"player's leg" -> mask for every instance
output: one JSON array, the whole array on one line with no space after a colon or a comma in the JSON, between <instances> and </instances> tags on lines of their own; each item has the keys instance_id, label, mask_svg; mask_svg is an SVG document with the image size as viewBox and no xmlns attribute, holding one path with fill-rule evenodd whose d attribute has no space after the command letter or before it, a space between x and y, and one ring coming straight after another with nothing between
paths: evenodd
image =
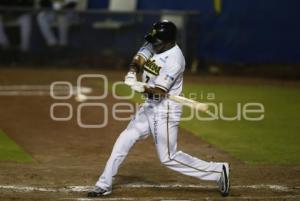
<instances>
[{"instance_id":1,"label":"player's leg","mask_svg":"<svg viewBox=\"0 0 300 201\"><path fill-rule=\"evenodd\" d=\"M69 14L67 13L62 14L58 15L58 26L59 40L59 44L63 46L66 46L68 41L69 24L70 24Z\"/></svg>"},{"instance_id":2,"label":"player's leg","mask_svg":"<svg viewBox=\"0 0 300 201\"><path fill-rule=\"evenodd\" d=\"M55 13L50 11L41 11L37 16L37 21L42 34L42 35L46 41L47 45L52 46L56 45L57 44L57 40L55 36L54 32L51 27L53 23L56 19Z\"/></svg>"},{"instance_id":3,"label":"player's leg","mask_svg":"<svg viewBox=\"0 0 300 201\"><path fill-rule=\"evenodd\" d=\"M4 28L3 19L1 15L0 16L0 47L1 45L4 49L5 48L9 46L9 41L5 32Z\"/></svg>"},{"instance_id":4,"label":"player's leg","mask_svg":"<svg viewBox=\"0 0 300 201\"><path fill-rule=\"evenodd\" d=\"M178 125L174 122L170 121L165 124L160 124L159 126L166 129L165 132L158 133L158 138L161 143L157 145L157 151L160 157L160 161L169 168L173 170L177 171L183 174L194 177L204 180L217 181L219 180L222 172L222 168L223 164L214 162L208 162L192 156L181 151L176 151L177 143L177 139Z\"/></svg>"},{"instance_id":5,"label":"player's leg","mask_svg":"<svg viewBox=\"0 0 300 201\"><path fill-rule=\"evenodd\" d=\"M117 173L119 167L127 155L129 151L136 141L142 139L146 138L149 134L150 129L148 121L144 113L143 106L131 121L128 126L120 135L115 143L110 157L107 162L104 170L102 174L96 184L96 187L99 187L107 192L111 192L112 184L112 179ZM94 197L90 193L89 196ZM96 194L92 194L96 196Z\"/></svg>"},{"instance_id":6,"label":"player's leg","mask_svg":"<svg viewBox=\"0 0 300 201\"><path fill-rule=\"evenodd\" d=\"M31 15L29 14L24 14L20 16L17 21L18 21L20 27L21 35L21 43L20 47L21 51L25 52L29 50L30 45L31 29L32 28L31 21Z\"/></svg>"},{"instance_id":7,"label":"player's leg","mask_svg":"<svg viewBox=\"0 0 300 201\"><path fill-rule=\"evenodd\" d=\"M181 113L179 109L175 107L171 108L167 105L166 111L158 112L153 112L153 118L150 117L149 120L153 119L154 122L150 124L151 129L155 139L156 144L156 148L161 162L166 166L171 169L181 173L185 175L191 176L196 178L204 180L217 181L220 179L222 173L223 163L209 162L191 156L181 151L177 151L177 135L180 118Z\"/></svg>"}]
</instances>

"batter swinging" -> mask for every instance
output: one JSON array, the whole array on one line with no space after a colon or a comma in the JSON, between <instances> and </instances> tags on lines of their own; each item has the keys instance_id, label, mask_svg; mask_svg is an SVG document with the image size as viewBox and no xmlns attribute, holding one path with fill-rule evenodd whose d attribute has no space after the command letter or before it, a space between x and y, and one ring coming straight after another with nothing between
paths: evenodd
<instances>
[{"instance_id":1,"label":"batter swinging","mask_svg":"<svg viewBox=\"0 0 300 201\"><path fill-rule=\"evenodd\" d=\"M123 161L131 148L138 140L147 138L152 133L159 158L162 164L173 170L189 176L204 180L215 181L219 186L219 190L223 196L229 195L229 167L228 163L207 162L191 156L181 151L177 151L177 135L181 114L181 105L166 98L166 94L178 95L182 92L183 78L183 74L185 67L185 59L180 49L176 44L176 27L171 21L161 21L154 24L150 33L145 36L146 43L138 52L134 58L130 66L130 70L125 77L125 83L131 86L132 89L138 92L143 93L147 96L146 100L128 126L120 135L115 143L110 157L103 172L92 191L88 193L89 198L111 194L112 190L112 179L117 174L119 166ZM148 85L137 82L136 75L142 67L143 72L142 81Z\"/></svg>"}]
</instances>

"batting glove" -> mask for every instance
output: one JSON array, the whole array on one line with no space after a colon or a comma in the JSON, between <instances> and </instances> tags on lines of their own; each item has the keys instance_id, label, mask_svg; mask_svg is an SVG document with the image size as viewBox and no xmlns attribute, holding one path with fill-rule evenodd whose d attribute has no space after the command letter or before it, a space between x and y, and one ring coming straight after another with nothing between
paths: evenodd
<instances>
[{"instance_id":1,"label":"batting glove","mask_svg":"<svg viewBox=\"0 0 300 201\"><path fill-rule=\"evenodd\" d=\"M124 81L126 85L132 86L137 80L136 76L136 72L134 72L130 71L130 73L129 71L125 77L125 81Z\"/></svg>"},{"instance_id":2,"label":"batting glove","mask_svg":"<svg viewBox=\"0 0 300 201\"><path fill-rule=\"evenodd\" d=\"M136 81L132 86L131 84L131 89L137 92L143 93L145 90L145 83L140 82Z\"/></svg>"}]
</instances>

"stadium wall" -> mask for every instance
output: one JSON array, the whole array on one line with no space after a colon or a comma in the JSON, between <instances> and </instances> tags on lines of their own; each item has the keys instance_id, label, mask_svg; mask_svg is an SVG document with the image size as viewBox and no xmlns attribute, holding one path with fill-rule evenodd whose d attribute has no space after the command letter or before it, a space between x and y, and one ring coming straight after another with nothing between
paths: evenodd
<instances>
[{"instance_id":1,"label":"stadium wall","mask_svg":"<svg viewBox=\"0 0 300 201\"><path fill-rule=\"evenodd\" d=\"M199 35L199 41L197 47L197 51L198 57L220 63L244 63L248 64L267 63L289 63L291 64L300 63L300 51L297 50L300 45L300 28L299 24L300 14L298 11L300 4L300 0L242 0L238 1L234 0L164 0L138 0L138 10L155 10L160 9L183 10L197 10L202 13L198 20L201 28ZM108 0L90 0L89 8L107 8ZM216 13L216 6L217 1L221 3L220 13Z\"/></svg>"}]
</instances>

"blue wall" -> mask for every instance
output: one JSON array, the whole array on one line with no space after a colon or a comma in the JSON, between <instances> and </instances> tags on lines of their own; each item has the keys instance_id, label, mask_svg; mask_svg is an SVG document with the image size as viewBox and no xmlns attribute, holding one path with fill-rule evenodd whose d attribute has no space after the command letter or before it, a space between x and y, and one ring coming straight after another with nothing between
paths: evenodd
<instances>
[{"instance_id":1,"label":"blue wall","mask_svg":"<svg viewBox=\"0 0 300 201\"><path fill-rule=\"evenodd\" d=\"M145 10L169 9L180 10L199 10L202 14L198 20L197 26L201 27L199 34L199 41L197 47L197 52L199 57L223 63L300 63L300 26L300 11L299 13L300 4L300 0L222 0L223 7L221 15L217 16L214 11L213 0L138 0L138 10ZM108 0L90 0L90 8L107 8Z\"/></svg>"}]
</instances>

